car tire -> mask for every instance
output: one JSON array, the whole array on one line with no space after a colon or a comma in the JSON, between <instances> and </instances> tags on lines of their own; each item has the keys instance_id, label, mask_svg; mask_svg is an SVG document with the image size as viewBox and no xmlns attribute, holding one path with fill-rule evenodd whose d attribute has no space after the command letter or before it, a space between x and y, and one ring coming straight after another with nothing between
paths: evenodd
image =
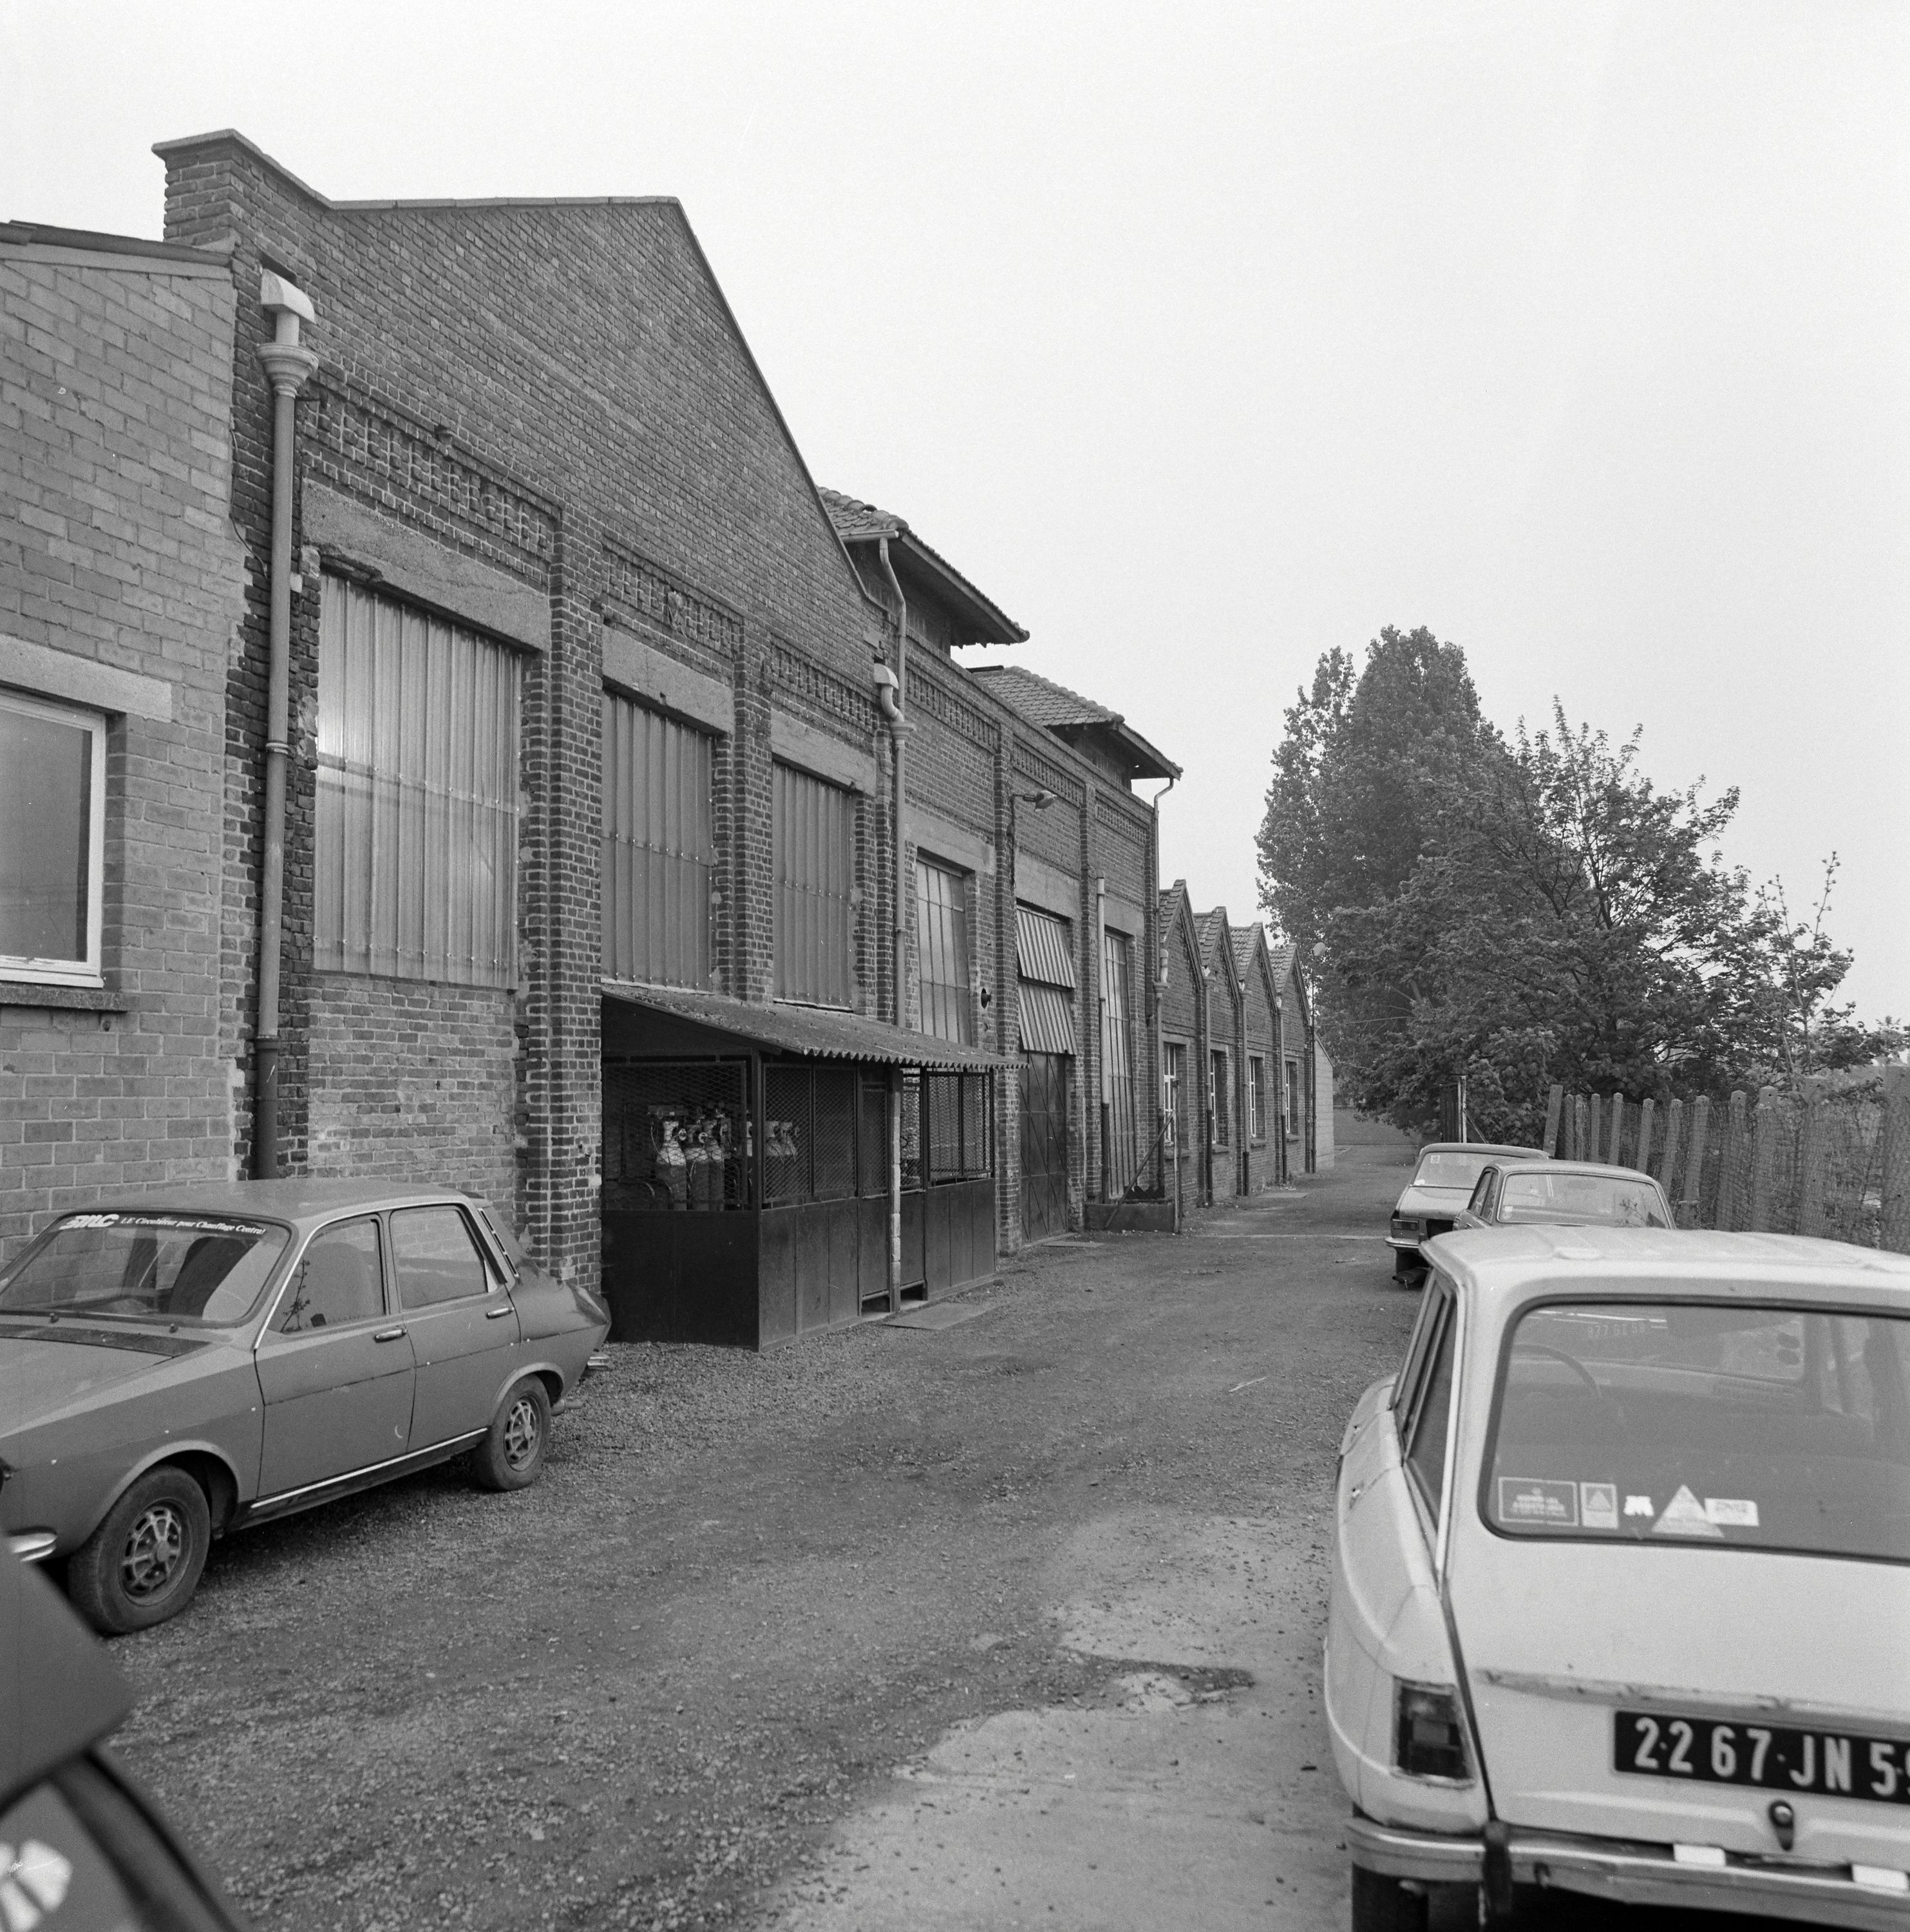
<instances>
[{"instance_id":1,"label":"car tire","mask_svg":"<svg viewBox=\"0 0 1910 1932\"><path fill-rule=\"evenodd\" d=\"M1379 1874L1355 1864L1352 1867L1351 1932L1424 1932L1428 1923L1428 1898L1423 1892L1408 1891L1401 1880Z\"/></svg>"},{"instance_id":2,"label":"car tire","mask_svg":"<svg viewBox=\"0 0 1910 1932\"><path fill-rule=\"evenodd\" d=\"M211 1540L211 1513L206 1495L198 1483L182 1469L166 1466L148 1472L128 1487L93 1534L73 1554L67 1566L67 1592L80 1612L99 1632L115 1635L150 1627L178 1614L193 1597L205 1565Z\"/></svg>"},{"instance_id":3,"label":"car tire","mask_svg":"<svg viewBox=\"0 0 1910 1932\"><path fill-rule=\"evenodd\" d=\"M472 1472L482 1487L499 1492L524 1489L538 1480L547 1456L551 1424L551 1403L542 1379L532 1375L512 1385L500 1402L484 1438L472 1454Z\"/></svg>"}]
</instances>

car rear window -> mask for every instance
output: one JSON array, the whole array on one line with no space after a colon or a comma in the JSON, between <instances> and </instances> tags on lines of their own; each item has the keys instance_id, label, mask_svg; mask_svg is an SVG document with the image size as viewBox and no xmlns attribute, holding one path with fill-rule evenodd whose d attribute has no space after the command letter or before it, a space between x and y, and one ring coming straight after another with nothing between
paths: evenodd
<instances>
[{"instance_id":1,"label":"car rear window","mask_svg":"<svg viewBox=\"0 0 1910 1932\"><path fill-rule=\"evenodd\" d=\"M1503 1221L1556 1223L1564 1222L1624 1226L1667 1228L1670 1226L1659 1190L1649 1182L1622 1176L1567 1172L1510 1174L1504 1180L1500 1214Z\"/></svg>"},{"instance_id":2,"label":"car rear window","mask_svg":"<svg viewBox=\"0 0 1910 1932\"><path fill-rule=\"evenodd\" d=\"M1486 1153L1471 1154L1450 1151L1423 1154L1411 1185L1421 1187L1471 1190L1492 1156Z\"/></svg>"},{"instance_id":3,"label":"car rear window","mask_svg":"<svg viewBox=\"0 0 1910 1932\"><path fill-rule=\"evenodd\" d=\"M1910 1318L1767 1304L1570 1301L1526 1309L1510 1330L1501 1367L1481 1506L1488 1525L1504 1535L1758 1548L1910 1562Z\"/></svg>"},{"instance_id":4,"label":"car rear window","mask_svg":"<svg viewBox=\"0 0 1910 1932\"><path fill-rule=\"evenodd\" d=\"M220 1216L143 1212L76 1214L61 1220L0 1275L0 1313L156 1321L199 1326L225 1326L244 1322L253 1312L288 1241L287 1231L274 1225Z\"/></svg>"}]
</instances>

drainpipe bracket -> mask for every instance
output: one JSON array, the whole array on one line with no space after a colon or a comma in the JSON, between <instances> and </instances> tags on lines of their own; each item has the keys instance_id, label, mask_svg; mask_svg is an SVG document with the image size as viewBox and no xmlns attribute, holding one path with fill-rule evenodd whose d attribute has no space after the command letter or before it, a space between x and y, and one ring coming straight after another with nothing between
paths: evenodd
<instances>
[{"instance_id":1,"label":"drainpipe bracket","mask_svg":"<svg viewBox=\"0 0 1910 1932\"><path fill-rule=\"evenodd\" d=\"M319 358L315 352L298 344L274 341L259 344L256 352L265 368L275 392L296 396L319 367Z\"/></svg>"}]
</instances>

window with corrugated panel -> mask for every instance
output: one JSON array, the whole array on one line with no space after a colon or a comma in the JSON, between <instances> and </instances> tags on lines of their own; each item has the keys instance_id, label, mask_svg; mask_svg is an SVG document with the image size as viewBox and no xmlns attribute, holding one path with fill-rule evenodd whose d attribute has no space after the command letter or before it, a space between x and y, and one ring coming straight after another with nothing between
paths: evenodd
<instances>
[{"instance_id":1,"label":"window with corrugated panel","mask_svg":"<svg viewBox=\"0 0 1910 1932\"><path fill-rule=\"evenodd\" d=\"M1071 1054L1076 1052L1073 1012L1075 981L1070 930L1066 922L1023 904L1016 908L1016 944L1021 1040L1024 1052Z\"/></svg>"},{"instance_id":2,"label":"window with corrugated panel","mask_svg":"<svg viewBox=\"0 0 1910 1932\"><path fill-rule=\"evenodd\" d=\"M1132 943L1129 935L1106 928L1103 932L1102 1038L1105 1090L1108 1105L1107 1161L1108 1183L1116 1192L1124 1192L1134 1180L1138 1162L1137 1099L1133 1076L1130 1023Z\"/></svg>"},{"instance_id":3,"label":"window with corrugated panel","mask_svg":"<svg viewBox=\"0 0 1910 1932\"><path fill-rule=\"evenodd\" d=\"M709 734L607 692L604 695L601 866L602 970L608 978L699 987L708 984L712 969L712 893L715 866L713 818L714 740Z\"/></svg>"},{"instance_id":4,"label":"window with corrugated panel","mask_svg":"<svg viewBox=\"0 0 1910 1932\"><path fill-rule=\"evenodd\" d=\"M974 1041L973 1006L970 982L970 951L966 875L922 859L916 865L917 934L922 1031L935 1037L966 1044Z\"/></svg>"},{"instance_id":5,"label":"window with corrugated panel","mask_svg":"<svg viewBox=\"0 0 1910 1932\"><path fill-rule=\"evenodd\" d=\"M847 1008L853 999L853 964L855 797L852 792L786 765L775 765L772 797L775 898L776 997L814 1004Z\"/></svg>"},{"instance_id":6,"label":"window with corrugated panel","mask_svg":"<svg viewBox=\"0 0 1910 1932\"><path fill-rule=\"evenodd\" d=\"M470 632L339 578L322 578L315 842L314 958L318 968L502 987L514 980L515 881L518 836L519 661L516 653Z\"/></svg>"}]
</instances>

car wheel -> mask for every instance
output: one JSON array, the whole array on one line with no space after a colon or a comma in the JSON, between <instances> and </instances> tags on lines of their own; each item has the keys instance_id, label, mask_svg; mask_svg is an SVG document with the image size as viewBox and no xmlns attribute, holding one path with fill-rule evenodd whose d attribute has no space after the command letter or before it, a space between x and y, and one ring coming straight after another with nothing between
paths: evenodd
<instances>
[{"instance_id":1,"label":"car wheel","mask_svg":"<svg viewBox=\"0 0 1910 1932\"><path fill-rule=\"evenodd\" d=\"M101 1633L116 1634L150 1627L176 1615L190 1600L202 1571L211 1539L208 1500L199 1484L181 1468L163 1468L152 1471L131 1486L69 1562L67 1590L79 1612Z\"/></svg>"},{"instance_id":2,"label":"car wheel","mask_svg":"<svg viewBox=\"0 0 1910 1932\"><path fill-rule=\"evenodd\" d=\"M1378 1874L1355 1864L1352 1868L1351 1926L1353 1932L1424 1932L1428 1922L1428 1899L1423 1892L1408 1891L1401 1880Z\"/></svg>"},{"instance_id":3,"label":"car wheel","mask_svg":"<svg viewBox=\"0 0 1910 1932\"><path fill-rule=\"evenodd\" d=\"M547 1454L551 1422L550 1401L541 1379L531 1376L511 1387L500 1403L485 1437L473 1454L473 1471L481 1486L497 1491L515 1490L530 1486L541 1474Z\"/></svg>"}]
</instances>

